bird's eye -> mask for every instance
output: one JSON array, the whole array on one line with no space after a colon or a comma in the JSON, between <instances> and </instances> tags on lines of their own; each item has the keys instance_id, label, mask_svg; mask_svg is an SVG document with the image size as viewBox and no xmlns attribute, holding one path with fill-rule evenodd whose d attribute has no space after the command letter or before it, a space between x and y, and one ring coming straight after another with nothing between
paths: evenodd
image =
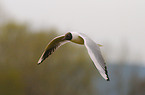
<instances>
[{"instance_id":1,"label":"bird's eye","mask_svg":"<svg viewBox=\"0 0 145 95\"><path fill-rule=\"evenodd\" d=\"M71 40L72 38L72 37L71 33L67 33L65 37L67 41L68 40Z\"/></svg>"},{"instance_id":2,"label":"bird's eye","mask_svg":"<svg viewBox=\"0 0 145 95\"><path fill-rule=\"evenodd\" d=\"M70 34L68 34L67 37L70 37Z\"/></svg>"}]
</instances>

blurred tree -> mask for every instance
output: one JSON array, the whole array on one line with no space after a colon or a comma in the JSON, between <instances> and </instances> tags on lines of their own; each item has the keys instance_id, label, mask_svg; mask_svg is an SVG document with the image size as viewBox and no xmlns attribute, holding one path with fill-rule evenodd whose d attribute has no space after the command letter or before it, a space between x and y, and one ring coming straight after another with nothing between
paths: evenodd
<instances>
[{"instance_id":1,"label":"blurred tree","mask_svg":"<svg viewBox=\"0 0 145 95\"><path fill-rule=\"evenodd\" d=\"M46 31L32 32L27 25L23 24L18 24L13 22L9 22L11 23L1 25L0 32L0 71L1 69L0 76L1 76L0 81L0 95L91 95L92 93L92 86L91 81L93 74L93 73L91 69L92 68L89 62L91 62L88 58L90 57L84 55L88 52L84 52L84 47L82 47L72 46L72 44L64 45L62 49L61 46L56 52L40 65L38 67L37 62L45 47L51 39L58 35L57 31L54 30L56 29L51 29Z\"/></svg>"}]
</instances>

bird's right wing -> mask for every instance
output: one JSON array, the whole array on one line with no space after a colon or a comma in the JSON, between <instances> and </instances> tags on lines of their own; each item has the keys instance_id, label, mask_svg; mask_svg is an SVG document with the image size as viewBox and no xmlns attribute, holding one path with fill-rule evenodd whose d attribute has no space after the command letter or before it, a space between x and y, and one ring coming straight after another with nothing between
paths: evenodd
<instances>
[{"instance_id":1,"label":"bird's right wing","mask_svg":"<svg viewBox=\"0 0 145 95\"><path fill-rule=\"evenodd\" d=\"M40 64L50 55L59 47L64 44L68 42L70 42L64 39L64 35L61 36L59 36L50 41L50 42L45 49L38 62L38 64Z\"/></svg>"},{"instance_id":2,"label":"bird's right wing","mask_svg":"<svg viewBox=\"0 0 145 95\"><path fill-rule=\"evenodd\" d=\"M105 80L109 81L109 78L107 69L106 64L103 58L98 44L97 44L92 40L84 34L80 33L80 38L81 36L84 40L84 44L86 47L90 56L90 57L94 63L96 67L102 76Z\"/></svg>"}]
</instances>

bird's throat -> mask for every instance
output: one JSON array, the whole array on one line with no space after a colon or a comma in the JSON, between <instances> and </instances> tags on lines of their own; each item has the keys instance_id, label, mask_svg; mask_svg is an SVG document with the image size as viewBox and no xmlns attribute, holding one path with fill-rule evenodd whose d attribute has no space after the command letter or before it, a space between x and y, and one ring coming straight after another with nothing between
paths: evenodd
<instances>
[{"instance_id":1,"label":"bird's throat","mask_svg":"<svg viewBox=\"0 0 145 95\"><path fill-rule=\"evenodd\" d=\"M77 38L74 38L70 41L72 42L83 45L84 43L84 41L82 37L78 36Z\"/></svg>"}]
</instances>

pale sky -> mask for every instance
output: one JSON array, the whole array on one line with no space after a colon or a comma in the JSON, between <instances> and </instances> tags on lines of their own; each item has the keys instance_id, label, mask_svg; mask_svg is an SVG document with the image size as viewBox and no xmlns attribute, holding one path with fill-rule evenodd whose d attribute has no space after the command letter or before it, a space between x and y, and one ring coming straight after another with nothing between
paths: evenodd
<instances>
[{"instance_id":1,"label":"pale sky","mask_svg":"<svg viewBox=\"0 0 145 95\"><path fill-rule=\"evenodd\" d=\"M130 62L142 62L145 66L145 0L0 0L2 7L10 16L18 21L23 22L31 23L33 27L49 27L54 26L63 31L62 34L67 32L68 31L73 31L85 33L95 41L105 46L102 49L103 52L105 52L106 56L105 56L107 60L119 61L120 56L123 55L127 57L126 60ZM122 51L123 50L127 53L123 53Z\"/></svg>"}]
</instances>

